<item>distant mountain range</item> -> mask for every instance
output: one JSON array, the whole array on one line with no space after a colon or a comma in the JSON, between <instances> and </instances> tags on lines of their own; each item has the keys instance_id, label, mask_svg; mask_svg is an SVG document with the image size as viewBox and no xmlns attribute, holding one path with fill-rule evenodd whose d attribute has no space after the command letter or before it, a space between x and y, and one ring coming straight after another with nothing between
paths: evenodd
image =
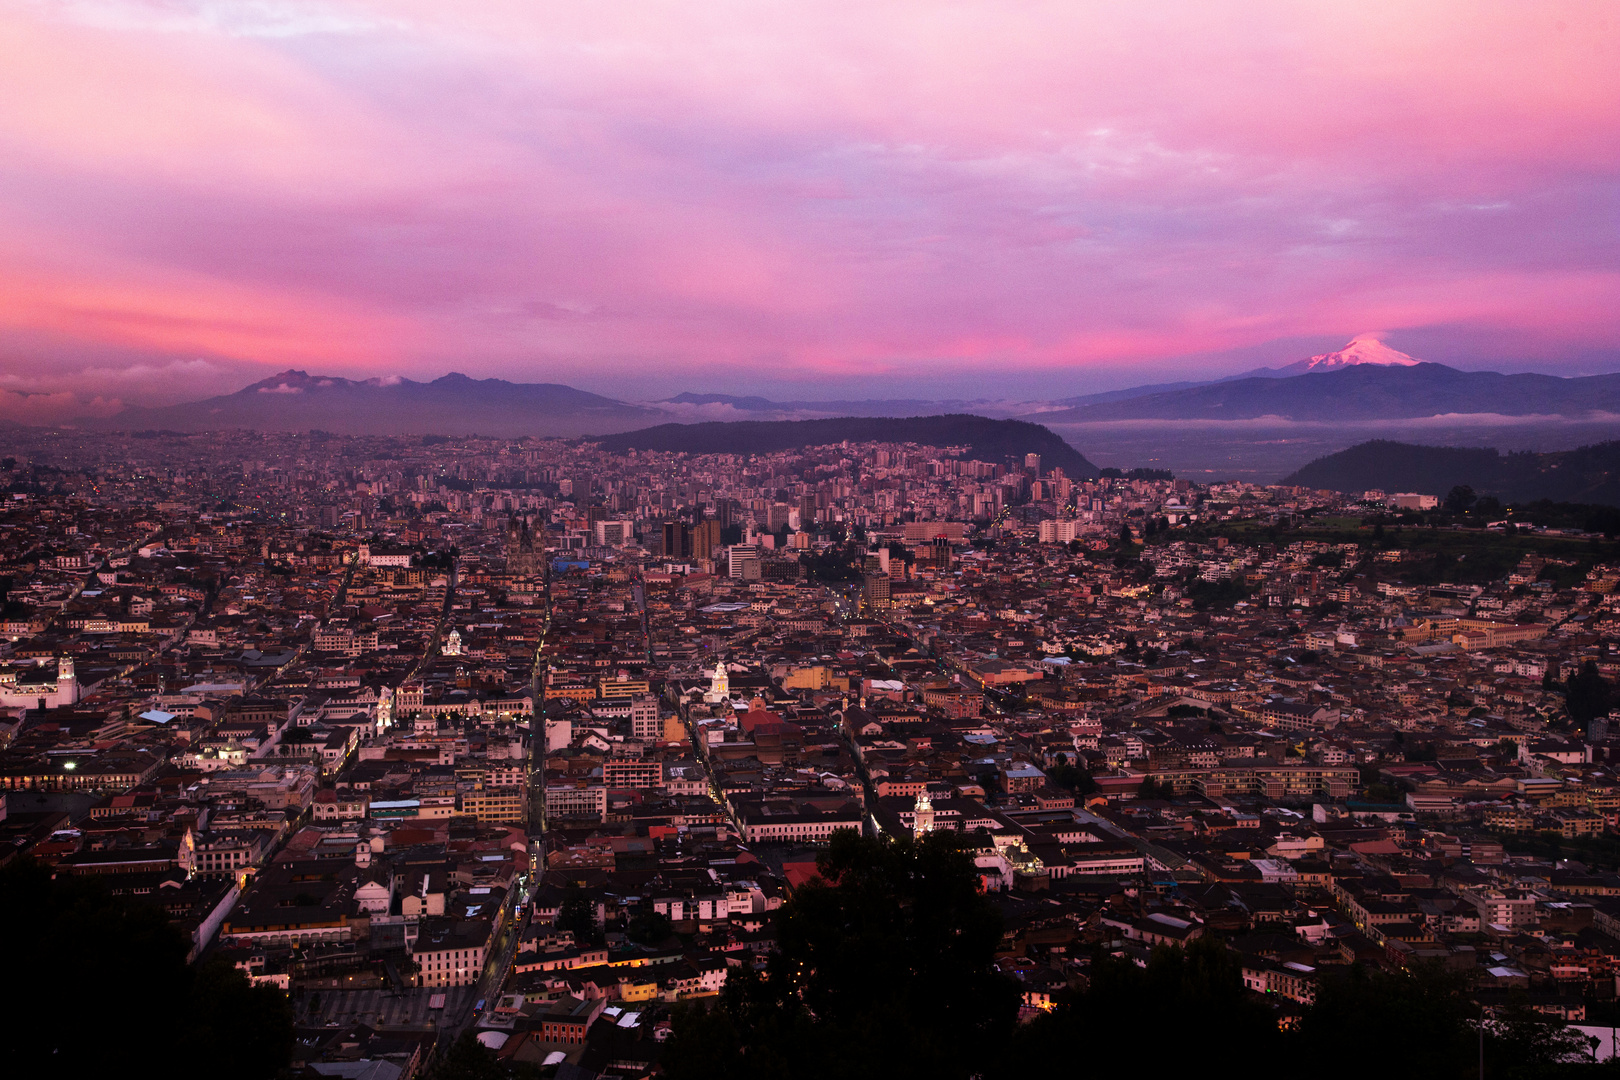
<instances>
[{"instance_id":1,"label":"distant mountain range","mask_svg":"<svg viewBox=\"0 0 1620 1080\"><path fill-rule=\"evenodd\" d=\"M1510 502L1553 501L1620 506L1620 441L1610 441L1573 450L1541 453L1527 452L1503 454L1494 449L1418 445L1375 439L1313 461L1281 481L1286 484L1356 493L1372 490L1432 494L1443 498L1454 486L1463 485Z\"/></svg>"},{"instance_id":2,"label":"distant mountain range","mask_svg":"<svg viewBox=\"0 0 1620 1080\"><path fill-rule=\"evenodd\" d=\"M1507 375L1491 372L1464 372L1439 364L1419 362L1408 365L1355 363L1293 376L1254 376L1038 413L1041 423L1077 423L1122 420L1233 420L1277 417L1288 420L1333 422L1424 418L1449 414L1550 415L1585 418L1595 413L1620 413L1620 373L1570 379L1538 374Z\"/></svg>"},{"instance_id":3,"label":"distant mountain range","mask_svg":"<svg viewBox=\"0 0 1620 1080\"><path fill-rule=\"evenodd\" d=\"M1017 418L1054 431L1042 457L1060 463L1059 437L1069 437L1109 464L1167 467L1213 479L1229 476L1271 481L1309 457L1373 436L1406 438L1414 420L1437 441L1511 441L1516 446L1565 446L1608 437L1608 426L1620 412L1620 373L1579 378L1463 371L1414 358L1364 334L1332 352L1205 382L1169 382L1048 400L935 400L907 398L775 400L763 396L688 392L658 401L624 401L554 383L524 383L451 374L427 382L394 377L354 380L290 369L229 394L176 406L128 408L110 417L80 419L81 426L105 430L324 430L339 434L601 437L671 425L691 427L684 435L660 434L659 448L692 447L710 430L775 447L801 437L716 427L711 422L913 418L929 420L928 434L904 438L936 445L972 444L981 436L949 432L942 427ZM1265 427L1299 424L1304 433L1281 441L1248 434ZM893 425L878 424L870 435L816 433L816 439L899 437ZM1077 450L1064 468L1078 476L1092 469ZM1004 439L982 454L1000 459Z\"/></svg>"},{"instance_id":4,"label":"distant mountain range","mask_svg":"<svg viewBox=\"0 0 1620 1080\"><path fill-rule=\"evenodd\" d=\"M288 370L231 394L176 406L129 408L110 417L81 421L89 427L129 430L160 428L188 431L241 428L282 431L319 429L351 434L459 434L576 436L609 434L670 422L729 420L741 413L771 420L839 417L905 417L967 414L1024 418L1044 425L1125 420L1247 420L1272 417L1293 421L1345 422L1485 414L1590 418L1620 411L1620 373L1568 379L1548 375L1469 372L1417 360L1364 335L1340 349L1275 369L1260 369L1210 382L1170 382L1045 401L888 399L776 400L758 396L687 392L659 401L636 403L606 397L559 384L469 378L456 372L425 383L402 378L353 380Z\"/></svg>"},{"instance_id":5,"label":"distant mountain range","mask_svg":"<svg viewBox=\"0 0 1620 1080\"><path fill-rule=\"evenodd\" d=\"M625 430L658 422L669 415L659 410L619 401L559 384L479 380L454 372L426 383L400 378L357 381L288 370L230 394L182 405L153 408L132 408L101 420L87 422L99 428L121 430L162 429L181 431L244 429L272 431L324 430L342 434L377 435L404 434L478 434L496 436L540 435L569 437Z\"/></svg>"},{"instance_id":6,"label":"distant mountain range","mask_svg":"<svg viewBox=\"0 0 1620 1080\"><path fill-rule=\"evenodd\" d=\"M1190 381L1146 385L1061 399L1052 404L1072 407L1105 404L1253 378L1286 378L1304 374L1321 373L1362 365L1390 367L1416 365L1422 361L1385 345L1374 335L1361 335L1353 339L1342 348L1334 352L1313 356L1279 368L1259 368L1214 380Z\"/></svg>"},{"instance_id":7,"label":"distant mountain range","mask_svg":"<svg viewBox=\"0 0 1620 1080\"><path fill-rule=\"evenodd\" d=\"M616 452L631 450L666 452L764 454L843 442L910 442L935 446L968 445L970 457L996 463L1033 453L1041 455L1043 471L1057 465L1075 479L1097 478L1099 469L1056 434L1041 425L1017 420L999 420L962 413L921 417L853 417L791 421L757 421L674 423L609 436L599 441L604 449Z\"/></svg>"}]
</instances>

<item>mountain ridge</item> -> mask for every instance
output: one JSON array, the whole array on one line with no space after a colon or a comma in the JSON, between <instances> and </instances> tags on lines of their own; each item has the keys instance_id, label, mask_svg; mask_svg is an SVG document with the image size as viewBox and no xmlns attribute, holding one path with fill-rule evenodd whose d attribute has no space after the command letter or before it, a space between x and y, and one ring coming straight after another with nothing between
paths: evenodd
<instances>
[{"instance_id":1,"label":"mountain ridge","mask_svg":"<svg viewBox=\"0 0 1620 1080\"><path fill-rule=\"evenodd\" d=\"M1540 500L1620 506L1620 441L1603 442L1565 451L1501 453L1493 448L1421 445L1388 440L1370 440L1312 461L1283 480L1283 484L1355 493L1370 490L1413 492L1444 497L1453 487L1464 485L1506 501L1525 502Z\"/></svg>"},{"instance_id":2,"label":"mountain ridge","mask_svg":"<svg viewBox=\"0 0 1620 1080\"><path fill-rule=\"evenodd\" d=\"M1234 420L1273 417L1297 421L1329 421L1411 419L1450 414L1469 414L1589 416L1593 413L1620 413L1620 374L1565 378L1551 375L1466 372L1433 362L1396 366L1362 364L1283 378L1256 376L1038 414L1042 423L1076 423L1131 419L1154 420Z\"/></svg>"},{"instance_id":3,"label":"mountain ridge","mask_svg":"<svg viewBox=\"0 0 1620 1080\"><path fill-rule=\"evenodd\" d=\"M476 379L456 371L424 383L396 376L354 381L290 368L231 393L181 405L132 408L86 424L105 430L166 429L185 432L244 428L273 431L325 430L352 435L422 434L513 436L532 435L572 437L626 430L669 416L663 411L590 393L559 383L516 383L499 379Z\"/></svg>"},{"instance_id":4,"label":"mountain ridge","mask_svg":"<svg viewBox=\"0 0 1620 1080\"><path fill-rule=\"evenodd\" d=\"M761 421L711 421L687 424L673 423L613 435L597 440L609 452L640 451L702 453L771 453L848 441L910 443L935 446L968 445L971 455L994 462L1034 453L1041 454L1043 470L1057 465L1075 479L1095 479L1101 471L1085 456L1042 425L1020 420L1002 420L968 414L942 414L922 417L848 417L821 419Z\"/></svg>"},{"instance_id":5,"label":"mountain ridge","mask_svg":"<svg viewBox=\"0 0 1620 1080\"><path fill-rule=\"evenodd\" d=\"M778 401L756 395L684 392L673 397L650 402L654 406L675 405L697 407L720 405L742 412L777 413L821 413L830 416L907 416L930 415L993 404L984 400L945 399L939 400L911 399L832 399L819 401L801 400Z\"/></svg>"}]
</instances>

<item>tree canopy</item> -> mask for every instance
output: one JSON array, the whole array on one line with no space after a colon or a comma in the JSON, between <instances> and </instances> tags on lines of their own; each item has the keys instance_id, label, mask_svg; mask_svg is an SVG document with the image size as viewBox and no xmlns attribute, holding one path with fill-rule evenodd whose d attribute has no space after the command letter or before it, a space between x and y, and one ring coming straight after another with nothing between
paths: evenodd
<instances>
[{"instance_id":1,"label":"tree canopy","mask_svg":"<svg viewBox=\"0 0 1620 1080\"><path fill-rule=\"evenodd\" d=\"M6 928L4 979L0 981L0 1014L8 1019L8 1036L0 1047L0 1072L16 1077L120 1075L139 1065L162 1063L162 1071L171 1076L271 1078L288 1064L293 1040L292 1012L279 988L254 985L226 960L187 965L188 943L159 907L110 894L102 883L87 877L53 877L45 867L22 859L0 870L0 925Z\"/></svg>"},{"instance_id":2,"label":"tree canopy","mask_svg":"<svg viewBox=\"0 0 1620 1080\"><path fill-rule=\"evenodd\" d=\"M995 907L979 892L976 869L953 833L934 833L918 841L883 842L840 831L817 862L823 882L804 885L781 911L778 950L760 974L747 967L734 972L713 1009L689 1008L679 1013L663 1064L673 1078L799 1078L885 1076L969 1077L989 1073L1014 1033L1018 999L1016 985L992 967L1001 924Z\"/></svg>"}]
</instances>

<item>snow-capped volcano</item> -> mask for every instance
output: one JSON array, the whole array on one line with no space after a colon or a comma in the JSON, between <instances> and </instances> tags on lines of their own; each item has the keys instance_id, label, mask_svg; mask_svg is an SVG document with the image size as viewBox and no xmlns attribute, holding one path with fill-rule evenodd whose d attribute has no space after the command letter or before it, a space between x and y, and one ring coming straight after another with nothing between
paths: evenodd
<instances>
[{"instance_id":1,"label":"snow-capped volcano","mask_svg":"<svg viewBox=\"0 0 1620 1080\"><path fill-rule=\"evenodd\" d=\"M1277 373L1289 375L1330 371L1352 366L1367 364L1387 366L1413 366L1422 362L1409 355L1389 347L1372 334L1363 334L1355 337L1344 347L1334 352L1317 355L1279 369Z\"/></svg>"}]
</instances>

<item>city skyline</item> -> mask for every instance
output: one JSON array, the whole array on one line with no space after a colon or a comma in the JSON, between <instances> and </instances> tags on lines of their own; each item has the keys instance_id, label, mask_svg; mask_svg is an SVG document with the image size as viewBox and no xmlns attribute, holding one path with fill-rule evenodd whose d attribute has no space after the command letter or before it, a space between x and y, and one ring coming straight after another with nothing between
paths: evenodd
<instances>
[{"instance_id":1,"label":"city skyline","mask_svg":"<svg viewBox=\"0 0 1620 1080\"><path fill-rule=\"evenodd\" d=\"M1431 5L1285 6L953 6L645 6L615 12L494 4L450 16L426 4L8 4L0 41L0 415L13 419L182 401L230 391L290 366L345 377L469 375L566 384L628 400L718 390L799 398L870 396L1035 398L1294 362L1370 332L1408 354L1460 367L1572 374L1614 370L1619 287L1611 248L1620 93L1620 26L1603 8Z\"/></svg>"}]
</instances>

